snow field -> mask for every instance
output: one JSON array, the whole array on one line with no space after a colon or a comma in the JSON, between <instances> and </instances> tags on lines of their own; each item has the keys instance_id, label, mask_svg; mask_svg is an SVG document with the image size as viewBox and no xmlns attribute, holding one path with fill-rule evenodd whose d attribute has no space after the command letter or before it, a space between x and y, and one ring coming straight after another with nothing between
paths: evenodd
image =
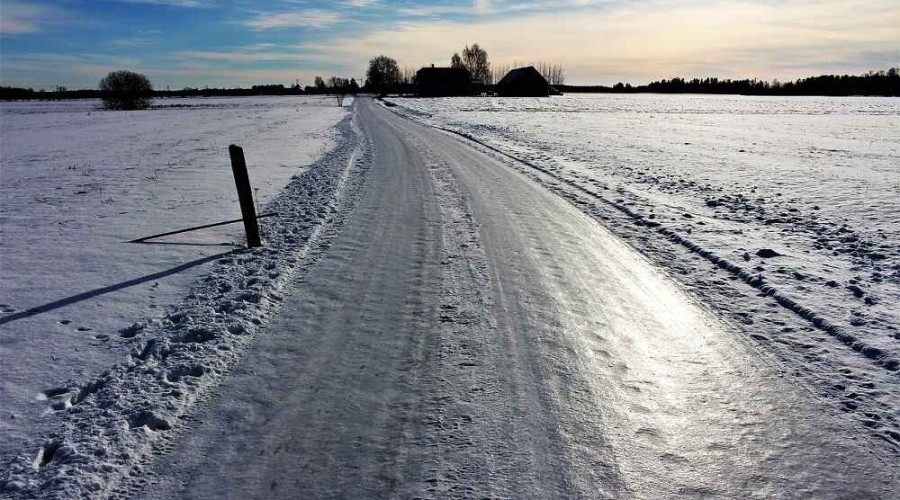
<instances>
[{"instance_id":1,"label":"snow field","mask_svg":"<svg viewBox=\"0 0 900 500\"><path fill-rule=\"evenodd\" d=\"M126 244L127 240L176 229L241 217L227 154L228 143L243 144L258 202L265 204L295 174L334 145L334 126L346 113L323 99L184 99L160 100L154 109L138 112L98 112L98 101L16 102L2 104L2 171L0 175L0 305L0 356L23 360L5 364L0 391L4 437L16 436L21 425L26 435L34 416L34 395L73 376L93 375L120 359L130 348L117 342L118 331L139 320L163 317L166 306L180 300L190 282L203 272L208 263L243 241L241 225L226 226L139 244ZM8 449L3 439L0 450Z\"/></svg>"},{"instance_id":2,"label":"snow field","mask_svg":"<svg viewBox=\"0 0 900 500\"><path fill-rule=\"evenodd\" d=\"M64 498L108 495L124 477L140 473L140 466L166 439L165 434L208 388L214 386L265 319L277 309L281 290L304 261L314 258L354 192L345 184L351 170L358 174L368 150L346 113L322 99L232 99L188 101L189 107L164 107L138 113L112 113L91 111L31 113L14 127L12 112L4 108L3 183L3 294L7 313L2 317L3 425L1 491L24 497ZM243 236L241 226L168 238L169 245L130 245L122 242L140 235L240 216L225 150L231 141L243 145L263 210L280 214L261 223L266 247L250 251L232 248ZM28 163L29 151L50 149L47 144L25 145L41 128L65 137L82 117L81 112L104 118L93 125L94 153L105 165L87 174L69 172L61 146ZM126 170L103 155L113 155L110 136L133 127L148 133L181 121L183 128L153 136L171 144L181 155L177 165L170 156L149 180L145 173L159 163L147 152L159 150L145 136L130 153L118 153L134 164ZM66 292L89 289L85 283L120 281L123 268L138 278L30 311L25 305L39 305ZM114 203L100 199L68 193L82 179L112 188ZM55 217L67 217L82 230L49 235L40 223ZM27 202L28 187L35 198L56 182L54 204L21 207L11 201ZM221 149L220 161L205 159ZM76 336L61 327L75 327ZM72 276L62 283L53 277ZM25 302L21 297L44 299Z\"/></svg>"}]
</instances>

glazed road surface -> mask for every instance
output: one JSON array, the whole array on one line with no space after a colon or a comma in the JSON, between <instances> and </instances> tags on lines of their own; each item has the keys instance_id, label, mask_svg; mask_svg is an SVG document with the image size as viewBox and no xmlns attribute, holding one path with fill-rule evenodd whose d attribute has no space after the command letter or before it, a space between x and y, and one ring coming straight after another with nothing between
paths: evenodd
<instances>
[{"instance_id":1,"label":"glazed road surface","mask_svg":"<svg viewBox=\"0 0 900 500\"><path fill-rule=\"evenodd\" d=\"M150 498L886 498L897 492L897 463L883 455L841 414L792 381L779 366L685 294L676 283L574 206L458 138L399 117L370 99L356 102L356 118L372 142L374 157L361 199L327 252L295 287L282 312L169 453L153 466L159 480L144 493Z\"/></svg>"}]
</instances>

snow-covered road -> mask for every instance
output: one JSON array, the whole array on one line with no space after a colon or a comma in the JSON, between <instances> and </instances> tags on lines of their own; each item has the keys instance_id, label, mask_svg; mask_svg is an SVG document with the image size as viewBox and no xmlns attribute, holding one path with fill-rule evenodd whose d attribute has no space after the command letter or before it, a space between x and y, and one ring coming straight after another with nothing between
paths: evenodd
<instances>
[{"instance_id":1,"label":"snow-covered road","mask_svg":"<svg viewBox=\"0 0 900 500\"><path fill-rule=\"evenodd\" d=\"M143 475L131 487L149 498L887 498L898 490L897 459L857 429L850 418L799 385L790 375L791 370L749 343L683 292L675 282L577 208L516 171L454 137L397 116L371 100L359 100L356 111L373 145L373 159L362 197L326 253L299 281L281 312L216 394L194 412L195 424L182 431L171 450L152 467L152 488Z\"/></svg>"}]
</instances>

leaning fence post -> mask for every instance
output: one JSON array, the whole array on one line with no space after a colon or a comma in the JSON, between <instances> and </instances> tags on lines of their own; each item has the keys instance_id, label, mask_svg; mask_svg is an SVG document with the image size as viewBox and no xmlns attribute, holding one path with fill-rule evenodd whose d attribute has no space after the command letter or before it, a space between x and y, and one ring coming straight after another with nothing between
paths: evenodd
<instances>
[{"instance_id":1,"label":"leaning fence post","mask_svg":"<svg viewBox=\"0 0 900 500\"><path fill-rule=\"evenodd\" d=\"M236 184L242 216L246 231L248 246L250 248L260 247L261 245L259 230L246 163L242 147L231 144L229 150L233 172Z\"/></svg>"}]
</instances>

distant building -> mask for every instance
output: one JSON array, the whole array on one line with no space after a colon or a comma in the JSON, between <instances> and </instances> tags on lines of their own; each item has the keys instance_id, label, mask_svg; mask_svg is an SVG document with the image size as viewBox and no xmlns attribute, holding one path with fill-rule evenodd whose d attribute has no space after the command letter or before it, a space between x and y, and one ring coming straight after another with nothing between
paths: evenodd
<instances>
[{"instance_id":1,"label":"distant building","mask_svg":"<svg viewBox=\"0 0 900 500\"><path fill-rule=\"evenodd\" d=\"M469 96L473 94L473 88L469 71L464 68L436 67L432 66L420 69L417 73L416 80L417 93L420 97L427 97Z\"/></svg>"},{"instance_id":2,"label":"distant building","mask_svg":"<svg viewBox=\"0 0 900 500\"><path fill-rule=\"evenodd\" d=\"M496 91L499 96L506 97L546 97L550 95L552 91L550 86L546 79L532 66L512 70L497 83L496 87Z\"/></svg>"}]
</instances>

